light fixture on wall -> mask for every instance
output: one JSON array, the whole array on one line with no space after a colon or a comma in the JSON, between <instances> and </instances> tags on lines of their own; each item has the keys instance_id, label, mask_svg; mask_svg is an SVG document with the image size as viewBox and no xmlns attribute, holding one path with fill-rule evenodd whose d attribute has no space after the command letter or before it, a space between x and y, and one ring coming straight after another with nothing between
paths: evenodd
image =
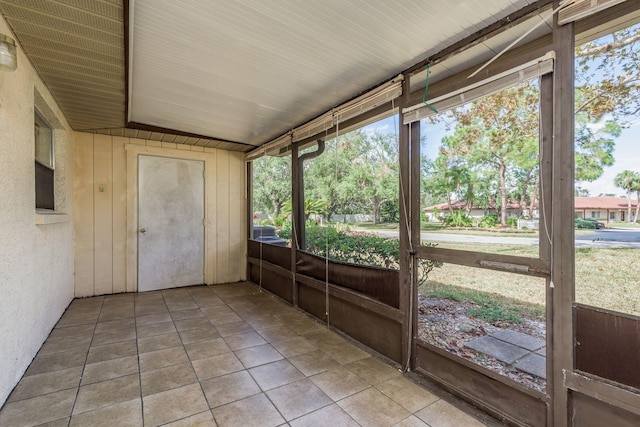
<instances>
[{"instance_id":1,"label":"light fixture on wall","mask_svg":"<svg viewBox=\"0 0 640 427\"><path fill-rule=\"evenodd\" d=\"M17 59L16 46L15 42L12 38L7 36L3 34L0 34L0 71L14 71L17 67Z\"/></svg>"}]
</instances>

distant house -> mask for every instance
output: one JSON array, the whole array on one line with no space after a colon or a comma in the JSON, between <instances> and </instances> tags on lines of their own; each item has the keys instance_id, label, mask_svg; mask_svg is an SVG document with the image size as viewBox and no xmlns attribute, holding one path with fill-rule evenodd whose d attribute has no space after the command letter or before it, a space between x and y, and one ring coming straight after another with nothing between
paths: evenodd
<instances>
[{"instance_id":1,"label":"distant house","mask_svg":"<svg viewBox=\"0 0 640 427\"><path fill-rule=\"evenodd\" d=\"M575 213L576 217L587 219L594 219L610 221L625 221L628 207L628 199L621 197L575 197ZM632 222L634 218L637 201L632 200L631 207L632 207L631 218Z\"/></svg>"},{"instance_id":2,"label":"distant house","mask_svg":"<svg viewBox=\"0 0 640 427\"><path fill-rule=\"evenodd\" d=\"M628 202L626 198L620 197L575 197L575 216L580 218L589 219L594 219L610 221L626 221ZM430 206L423 209L429 221L440 221L439 217L449 215L449 208L447 203L441 203L441 204ZM468 216L474 218L479 218L485 215L492 214L500 214L493 201L487 208L473 207L469 212ZM521 212L520 205L514 201L510 201L507 205L507 216L520 216ZM455 201L450 205L454 211L462 210L466 211L467 207L465 201ZM637 201L632 200L631 222L634 220ZM538 207L536 203L534 207L533 217L538 219Z\"/></svg>"},{"instance_id":3,"label":"distant house","mask_svg":"<svg viewBox=\"0 0 640 427\"><path fill-rule=\"evenodd\" d=\"M446 202L441 204L425 207L424 211L427 218L430 222L440 221L440 216L445 216L449 215L449 206ZM480 218L486 215L494 214L499 215L499 208L497 207L495 202L490 202L489 207L472 207L469 211L468 216L471 218ZM519 217L522 213L522 209L518 202L512 200L507 202L507 217ZM451 204L451 208L455 211L467 211L467 204L463 201L453 201ZM538 218L538 205L534 204L533 218ZM524 211L528 211L529 205L527 205L527 209Z\"/></svg>"}]
</instances>

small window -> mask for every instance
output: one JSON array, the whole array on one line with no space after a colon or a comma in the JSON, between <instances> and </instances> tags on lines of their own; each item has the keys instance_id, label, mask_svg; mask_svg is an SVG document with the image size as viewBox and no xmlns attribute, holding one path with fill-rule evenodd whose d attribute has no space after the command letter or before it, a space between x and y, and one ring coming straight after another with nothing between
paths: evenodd
<instances>
[{"instance_id":1,"label":"small window","mask_svg":"<svg viewBox=\"0 0 640 427\"><path fill-rule=\"evenodd\" d=\"M41 115L36 110L34 123L35 143L35 181L36 209L44 209L55 210L54 189L54 134L53 129Z\"/></svg>"},{"instance_id":2,"label":"small window","mask_svg":"<svg viewBox=\"0 0 640 427\"><path fill-rule=\"evenodd\" d=\"M592 219L596 219L600 218L600 212L598 211L591 211L591 217Z\"/></svg>"}]
</instances>

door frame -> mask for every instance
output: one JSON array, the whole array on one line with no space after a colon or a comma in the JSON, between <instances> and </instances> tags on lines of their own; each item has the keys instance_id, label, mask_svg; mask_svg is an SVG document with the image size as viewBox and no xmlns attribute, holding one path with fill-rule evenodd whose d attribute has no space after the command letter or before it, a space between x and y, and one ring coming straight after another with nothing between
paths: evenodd
<instances>
[{"instance_id":1,"label":"door frame","mask_svg":"<svg viewBox=\"0 0 640 427\"><path fill-rule=\"evenodd\" d=\"M210 256L215 250L210 241L211 231L216 229L216 221L215 212L208 208L215 199L216 177L216 151L191 151L134 144L126 144L127 190L126 196L127 208L127 228L126 249L126 292L138 292L138 286L138 161L139 155L144 155L186 160L204 161L204 280L207 284L216 283L215 257Z\"/></svg>"}]
</instances>

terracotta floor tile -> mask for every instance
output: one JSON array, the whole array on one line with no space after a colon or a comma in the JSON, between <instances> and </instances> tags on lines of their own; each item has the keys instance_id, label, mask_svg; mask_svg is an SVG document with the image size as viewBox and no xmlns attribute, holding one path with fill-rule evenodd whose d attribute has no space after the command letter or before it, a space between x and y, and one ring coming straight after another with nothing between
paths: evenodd
<instances>
[{"instance_id":1,"label":"terracotta floor tile","mask_svg":"<svg viewBox=\"0 0 640 427\"><path fill-rule=\"evenodd\" d=\"M225 337L245 333L254 332L254 329L247 322L243 321L227 323L216 325L216 328L222 337Z\"/></svg>"},{"instance_id":2,"label":"terracotta floor tile","mask_svg":"<svg viewBox=\"0 0 640 427\"><path fill-rule=\"evenodd\" d=\"M92 324L86 324L82 325L74 326L59 328L54 328L51 332L47 340L54 340L62 338L66 338L74 336L81 337L87 336L90 337L92 336L96 325Z\"/></svg>"},{"instance_id":3,"label":"terracotta floor tile","mask_svg":"<svg viewBox=\"0 0 640 427\"><path fill-rule=\"evenodd\" d=\"M188 310L183 310L170 312L170 316L174 321L200 317L204 317L204 313L199 309L186 309Z\"/></svg>"},{"instance_id":4,"label":"terracotta floor tile","mask_svg":"<svg viewBox=\"0 0 640 427\"><path fill-rule=\"evenodd\" d=\"M278 361L256 367L248 370L250 373L261 388L266 391L304 378L304 375L287 360Z\"/></svg>"},{"instance_id":5,"label":"terracotta floor tile","mask_svg":"<svg viewBox=\"0 0 640 427\"><path fill-rule=\"evenodd\" d=\"M202 382L202 387L210 407L213 408L227 404L257 394L261 392L260 388L246 370L234 373L207 380Z\"/></svg>"},{"instance_id":6,"label":"terracotta floor tile","mask_svg":"<svg viewBox=\"0 0 640 427\"><path fill-rule=\"evenodd\" d=\"M33 426L68 417L71 413L74 401L76 397L76 388L60 391L44 395L5 404L0 413L0 426Z\"/></svg>"},{"instance_id":7,"label":"terracotta floor tile","mask_svg":"<svg viewBox=\"0 0 640 427\"><path fill-rule=\"evenodd\" d=\"M78 387L82 374L83 367L80 365L72 368L23 377L10 395L7 402L11 402L26 399L54 392Z\"/></svg>"},{"instance_id":8,"label":"terracotta floor tile","mask_svg":"<svg viewBox=\"0 0 640 427\"><path fill-rule=\"evenodd\" d=\"M359 427L359 424L357 423L336 404L335 403L294 420L290 422L291 427L311 427L324 426Z\"/></svg>"},{"instance_id":9,"label":"terracotta floor tile","mask_svg":"<svg viewBox=\"0 0 640 427\"><path fill-rule=\"evenodd\" d=\"M184 347L189 357L192 362L198 360L217 355L231 352L230 348L222 338L217 338L217 339L201 341L184 345Z\"/></svg>"},{"instance_id":10,"label":"terracotta floor tile","mask_svg":"<svg viewBox=\"0 0 640 427\"><path fill-rule=\"evenodd\" d=\"M311 381L319 387L326 394L334 400L337 401L363 390L371 386L368 382L361 378L342 366L338 366L332 369L310 377Z\"/></svg>"},{"instance_id":11,"label":"terracotta floor tile","mask_svg":"<svg viewBox=\"0 0 640 427\"><path fill-rule=\"evenodd\" d=\"M170 366L141 373L141 381L142 395L144 396L157 393L176 388L197 382L196 376L190 363Z\"/></svg>"},{"instance_id":12,"label":"terracotta floor tile","mask_svg":"<svg viewBox=\"0 0 640 427\"><path fill-rule=\"evenodd\" d=\"M101 333L114 330L124 329L131 328L135 328L136 323L136 319L132 318L127 318L129 319L113 320L109 321L99 322L95 325L95 333Z\"/></svg>"},{"instance_id":13,"label":"terracotta floor tile","mask_svg":"<svg viewBox=\"0 0 640 427\"><path fill-rule=\"evenodd\" d=\"M447 427L456 427L460 426L471 427L484 427L484 424L454 406L443 400L439 400L415 414L419 418L430 426Z\"/></svg>"},{"instance_id":14,"label":"terracotta floor tile","mask_svg":"<svg viewBox=\"0 0 640 427\"><path fill-rule=\"evenodd\" d=\"M134 399L140 397L140 383L138 374L126 376L105 381L80 387L73 410L73 415L90 411Z\"/></svg>"},{"instance_id":15,"label":"terracotta floor tile","mask_svg":"<svg viewBox=\"0 0 640 427\"><path fill-rule=\"evenodd\" d=\"M258 332L267 342L272 343L278 342L298 337L298 334L290 328L284 325L280 325L275 327L267 328L261 328Z\"/></svg>"},{"instance_id":16,"label":"terracotta floor tile","mask_svg":"<svg viewBox=\"0 0 640 427\"><path fill-rule=\"evenodd\" d=\"M185 319L178 320L174 320L174 323L178 331L183 331L193 329L209 328L213 325L204 317L197 317Z\"/></svg>"},{"instance_id":17,"label":"terracotta floor tile","mask_svg":"<svg viewBox=\"0 0 640 427\"><path fill-rule=\"evenodd\" d=\"M235 322L242 321L241 317L234 312L230 309L224 311L220 311L218 307L205 307L200 309L210 321L214 325L218 325Z\"/></svg>"},{"instance_id":18,"label":"terracotta floor tile","mask_svg":"<svg viewBox=\"0 0 640 427\"><path fill-rule=\"evenodd\" d=\"M214 327L211 325L203 328L191 329L179 332L180 337L183 344L187 344L200 341L209 340L220 338L220 335Z\"/></svg>"},{"instance_id":19,"label":"terracotta floor tile","mask_svg":"<svg viewBox=\"0 0 640 427\"><path fill-rule=\"evenodd\" d=\"M142 427L142 413L141 398L134 399L91 411L72 416L69 427L91 426L92 427L110 427L114 426L123 427Z\"/></svg>"},{"instance_id":20,"label":"terracotta floor tile","mask_svg":"<svg viewBox=\"0 0 640 427\"><path fill-rule=\"evenodd\" d=\"M97 346L91 345L87 358L87 363L94 363L102 361L134 355L137 355L137 348L135 339L133 340Z\"/></svg>"},{"instance_id":21,"label":"terracotta floor tile","mask_svg":"<svg viewBox=\"0 0 640 427\"><path fill-rule=\"evenodd\" d=\"M331 344L323 345L321 349L339 363L343 365L370 357L370 354L354 345L348 342L337 344Z\"/></svg>"},{"instance_id":22,"label":"terracotta floor tile","mask_svg":"<svg viewBox=\"0 0 640 427\"><path fill-rule=\"evenodd\" d=\"M92 346L103 345L117 342L133 340L136 339L136 333L135 328L131 327L129 328L106 331L101 333L95 333L91 344Z\"/></svg>"},{"instance_id":23,"label":"terracotta floor tile","mask_svg":"<svg viewBox=\"0 0 640 427\"><path fill-rule=\"evenodd\" d=\"M158 335L145 338L138 338L138 349L140 353L145 353L159 350L183 345L177 332L164 335Z\"/></svg>"},{"instance_id":24,"label":"terracotta floor tile","mask_svg":"<svg viewBox=\"0 0 640 427\"><path fill-rule=\"evenodd\" d=\"M346 426L393 425L407 427L416 426L483 425L472 417L437 398L399 373L396 369L329 330L324 325L247 282L221 286L195 286L151 292L74 300L52 332L36 358L0 412L0 425L38 425L42 427L87 426L148 426L161 425L177 427L254 426Z\"/></svg>"},{"instance_id":25,"label":"terracotta floor tile","mask_svg":"<svg viewBox=\"0 0 640 427\"><path fill-rule=\"evenodd\" d=\"M269 344L264 344L264 345L252 347L235 351L236 355L247 369L279 360L283 359L283 356Z\"/></svg>"},{"instance_id":26,"label":"terracotta floor tile","mask_svg":"<svg viewBox=\"0 0 640 427\"><path fill-rule=\"evenodd\" d=\"M203 393L199 384L192 384L183 387L177 388L143 397L143 408L144 423L145 427L151 427L160 425L182 419L186 417L200 413L207 410L208 406Z\"/></svg>"},{"instance_id":27,"label":"terracotta floor tile","mask_svg":"<svg viewBox=\"0 0 640 427\"><path fill-rule=\"evenodd\" d=\"M411 417L406 418L398 423L393 426L395 427L431 427L425 423L418 418L414 415L409 416Z\"/></svg>"},{"instance_id":28,"label":"terracotta floor tile","mask_svg":"<svg viewBox=\"0 0 640 427\"><path fill-rule=\"evenodd\" d=\"M300 336L295 336L297 337L272 343L272 346L278 350L283 356L288 358L309 352L317 350L317 347L306 340Z\"/></svg>"},{"instance_id":29,"label":"terracotta floor tile","mask_svg":"<svg viewBox=\"0 0 640 427\"><path fill-rule=\"evenodd\" d=\"M138 373L138 357L136 355L123 357L124 358L112 359L86 365L82 377L82 385L87 385L93 383L115 378L132 374Z\"/></svg>"},{"instance_id":30,"label":"terracotta floor tile","mask_svg":"<svg viewBox=\"0 0 640 427\"><path fill-rule=\"evenodd\" d=\"M170 423L164 424L163 427L217 427L212 414L210 410L205 411L191 416L186 417Z\"/></svg>"},{"instance_id":31,"label":"terracotta floor tile","mask_svg":"<svg viewBox=\"0 0 640 427\"><path fill-rule=\"evenodd\" d=\"M232 353L227 353L191 362L200 381L220 376L234 372L239 371L244 369L243 365L237 357Z\"/></svg>"},{"instance_id":32,"label":"terracotta floor tile","mask_svg":"<svg viewBox=\"0 0 640 427\"><path fill-rule=\"evenodd\" d=\"M170 333L177 332L174 323L169 318L169 321L158 323L146 324L137 326L137 332L138 338L145 338L158 335L165 335Z\"/></svg>"},{"instance_id":33,"label":"terracotta floor tile","mask_svg":"<svg viewBox=\"0 0 640 427\"><path fill-rule=\"evenodd\" d=\"M256 331L247 333L229 336L224 339L232 350L237 350L265 344L266 342Z\"/></svg>"},{"instance_id":34,"label":"terracotta floor tile","mask_svg":"<svg viewBox=\"0 0 640 427\"><path fill-rule=\"evenodd\" d=\"M266 392L268 397L287 421L297 418L333 403L334 402L308 379L303 379Z\"/></svg>"},{"instance_id":35,"label":"terracotta floor tile","mask_svg":"<svg viewBox=\"0 0 640 427\"><path fill-rule=\"evenodd\" d=\"M438 397L403 376L397 376L376 385L377 389L412 413L416 412L433 403L439 399Z\"/></svg>"},{"instance_id":36,"label":"terracotta floor tile","mask_svg":"<svg viewBox=\"0 0 640 427\"><path fill-rule=\"evenodd\" d=\"M212 410L214 416L220 426L237 427L274 427L283 424L285 421L274 406L264 394L259 394L225 405L221 406Z\"/></svg>"},{"instance_id":37,"label":"terracotta floor tile","mask_svg":"<svg viewBox=\"0 0 640 427\"><path fill-rule=\"evenodd\" d=\"M24 376L27 376L56 371L70 368L78 366L82 366L85 362L87 355L87 350L72 350L70 351L57 353L45 355L46 354L38 354L27 370Z\"/></svg>"},{"instance_id":38,"label":"terracotta floor tile","mask_svg":"<svg viewBox=\"0 0 640 427\"><path fill-rule=\"evenodd\" d=\"M400 372L379 359L374 357L370 357L345 365L345 367L375 386L376 385L387 380L400 375Z\"/></svg>"},{"instance_id":39,"label":"terracotta floor tile","mask_svg":"<svg viewBox=\"0 0 640 427\"><path fill-rule=\"evenodd\" d=\"M403 408L374 388L370 388L337 402L342 409L361 425L364 427L373 426L390 426L412 415Z\"/></svg>"},{"instance_id":40,"label":"terracotta floor tile","mask_svg":"<svg viewBox=\"0 0 640 427\"><path fill-rule=\"evenodd\" d=\"M172 317L167 312L159 314L152 314L144 316L136 316L135 322L137 326L141 326L153 324L169 322L172 321Z\"/></svg>"},{"instance_id":41,"label":"terracotta floor tile","mask_svg":"<svg viewBox=\"0 0 640 427\"><path fill-rule=\"evenodd\" d=\"M189 362L187 354L182 346L178 346L141 354L139 356L140 372L143 372L168 366L181 364Z\"/></svg>"},{"instance_id":42,"label":"terracotta floor tile","mask_svg":"<svg viewBox=\"0 0 640 427\"><path fill-rule=\"evenodd\" d=\"M311 376L339 366L338 362L333 359L320 350L310 352L290 358L289 361L307 376Z\"/></svg>"}]
</instances>

